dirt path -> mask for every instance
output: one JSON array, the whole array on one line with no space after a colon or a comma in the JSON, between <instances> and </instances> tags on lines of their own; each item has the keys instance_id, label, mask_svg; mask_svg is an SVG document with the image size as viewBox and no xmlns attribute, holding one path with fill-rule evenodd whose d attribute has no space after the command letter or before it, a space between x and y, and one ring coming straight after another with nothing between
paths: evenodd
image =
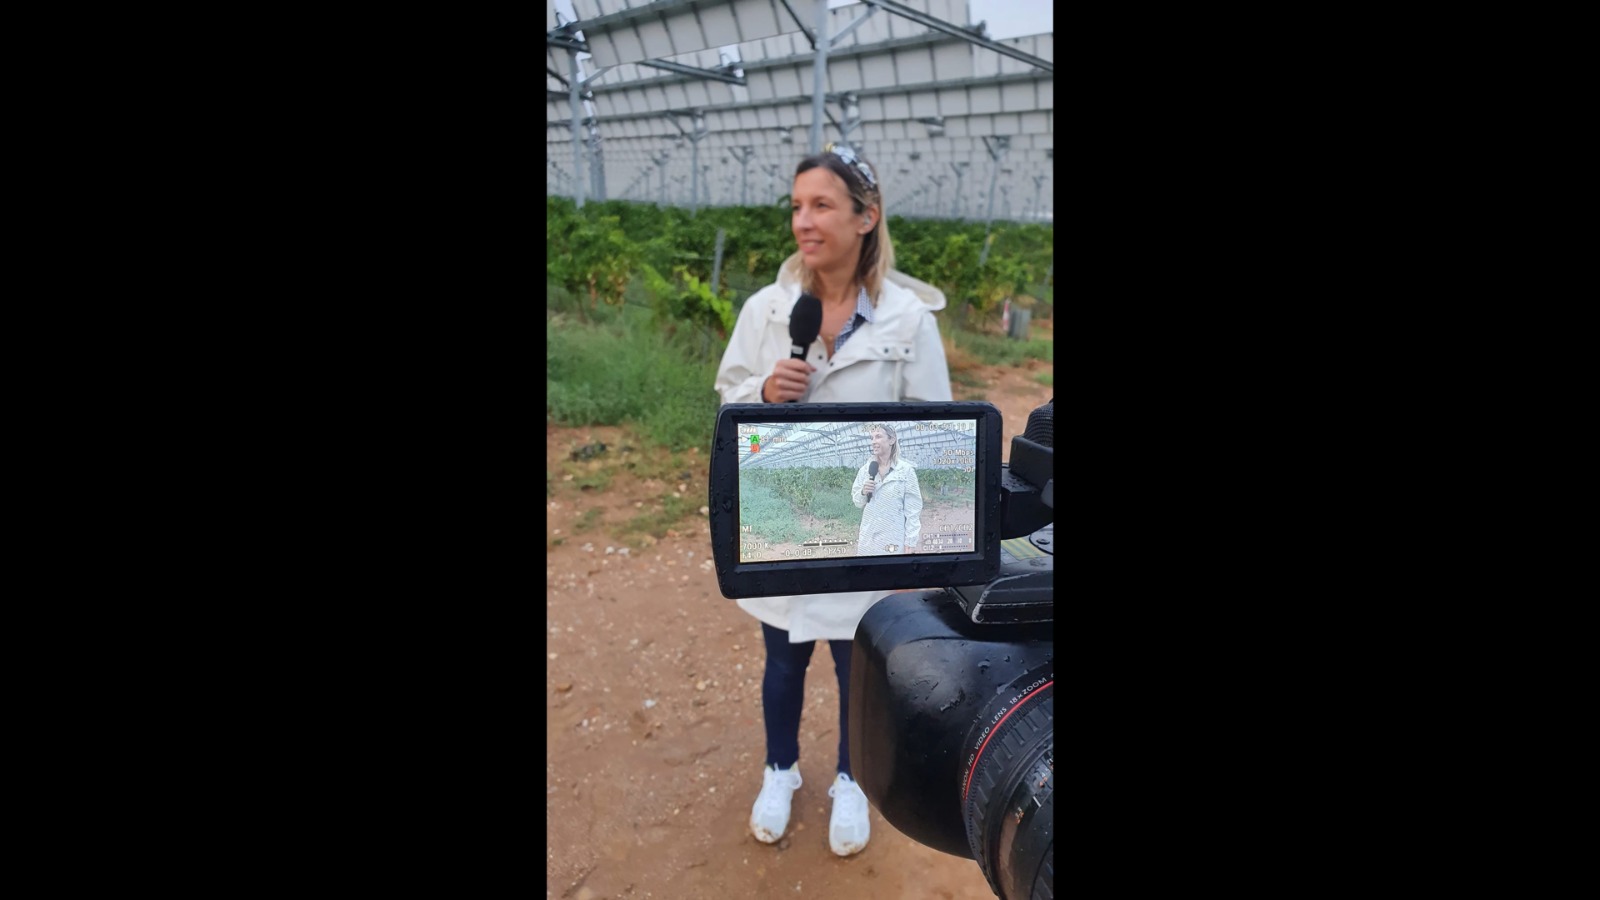
<instances>
[{"instance_id":1,"label":"dirt path","mask_svg":"<svg viewBox=\"0 0 1600 900\"><path fill-rule=\"evenodd\" d=\"M989 900L993 895L975 863L915 844L873 813L869 848L845 860L834 856L826 846L831 782L837 738L838 693L827 649L815 650L809 674L800 745L803 785L796 795L789 833L780 845L761 845L746 827L765 756L760 691L763 654L759 623L720 594L710 565L707 521L697 514L659 541L619 538L627 518L669 504L668 495L705 503L707 467L703 448L667 476L640 477L619 467L603 485L582 489L583 471L570 482L554 474L547 524L547 898L727 898L740 897L929 898ZM1003 411L1006 445L1025 425L1027 413L1054 393L1032 378L1049 365L1037 362L1028 368L984 370L986 398ZM558 473L579 447L605 442L609 451L583 465L596 470L634 455L620 452L629 437L617 428L547 429L547 467Z\"/></svg>"}]
</instances>

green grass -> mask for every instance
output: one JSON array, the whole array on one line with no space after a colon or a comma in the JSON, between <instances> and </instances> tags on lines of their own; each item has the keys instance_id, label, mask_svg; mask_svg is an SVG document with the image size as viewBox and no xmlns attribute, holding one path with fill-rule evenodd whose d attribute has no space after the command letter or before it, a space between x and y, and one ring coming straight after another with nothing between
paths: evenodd
<instances>
[{"instance_id":1,"label":"green grass","mask_svg":"<svg viewBox=\"0 0 1600 900\"><path fill-rule=\"evenodd\" d=\"M712 387L723 345L687 328L670 335L650 324L649 311L626 305L613 309L609 321L584 324L571 314L559 313L547 317L547 420L565 426L634 424L645 441L666 448L709 447L719 400Z\"/></svg>"},{"instance_id":2,"label":"green grass","mask_svg":"<svg viewBox=\"0 0 1600 900\"><path fill-rule=\"evenodd\" d=\"M601 515L601 511L597 508L590 508L583 511L575 521L572 526L574 531L581 532L591 529L598 521Z\"/></svg>"},{"instance_id":3,"label":"green grass","mask_svg":"<svg viewBox=\"0 0 1600 900\"><path fill-rule=\"evenodd\" d=\"M918 470L919 485L926 500L932 503L937 496L939 503L949 503L973 499L973 475L952 469L929 469Z\"/></svg>"},{"instance_id":4,"label":"green grass","mask_svg":"<svg viewBox=\"0 0 1600 900\"><path fill-rule=\"evenodd\" d=\"M740 486L740 524L751 526L752 534L761 539L775 543L786 542L798 542L810 539L813 532L800 524L792 503L767 486L758 482L747 481Z\"/></svg>"},{"instance_id":5,"label":"green grass","mask_svg":"<svg viewBox=\"0 0 1600 900\"><path fill-rule=\"evenodd\" d=\"M1041 284L1030 284L1023 287L1022 293L1034 298L1036 302L1031 307L1034 319L1047 319L1053 316L1053 286Z\"/></svg>"},{"instance_id":6,"label":"green grass","mask_svg":"<svg viewBox=\"0 0 1600 900\"><path fill-rule=\"evenodd\" d=\"M858 527L862 513L855 505L851 497L851 491L858 468L852 467L844 468L811 470L815 473L815 490L805 500L801 508L817 518L830 521L850 523ZM850 531L853 537L856 528L852 527Z\"/></svg>"},{"instance_id":7,"label":"green grass","mask_svg":"<svg viewBox=\"0 0 1600 900\"><path fill-rule=\"evenodd\" d=\"M704 454L692 454L684 452L658 451L635 451L622 457L621 467L626 469L630 480L635 481L654 479L673 486L681 482L688 482L693 486L697 481L703 484L709 476L709 469Z\"/></svg>"},{"instance_id":8,"label":"green grass","mask_svg":"<svg viewBox=\"0 0 1600 900\"><path fill-rule=\"evenodd\" d=\"M572 475L572 480L566 483L580 490L603 490L611 486L613 471L608 467L572 462L563 462L562 467L564 481L566 475Z\"/></svg>"},{"instance_id":9,"label":"green grass","mask_svg":"<svg viewBox=\"0 0 1600 900\"><path fill-rule=\"evenodd\" d=\"M1053 386L1053 371L1043 371L1034 376L1034 380L1039 383L1046 386Z\"/></svg>"},{"instance_id":10,"label":"green grass","mask_svg":"<svg viewBox=\"0 0 1600 900\"><path fill-rule=\"evenodd\" d=\"M666 531L677 526L692 515L698 515L698 508L704 504L705 494L692 492L682 495L674 492L663 497L659 504L649 503L616 531L619 539L628 540L641 550L647 542L641 540L645 535L658 540L666 535Z\"/></svg>"},{"instance_id":11,"label":"green grass","mask_svg":"<svg viewBox=\"0 0 1600 900\"><path fill-rule=\"evenodd\" d=\"M967 370L957 370L950 373L952 384L960 386L974 388L980 388L984 386L985 382L973 373Z\"/></svg>"},{"instance_id":12,"label":"green grass","mask_svg":"<svg viewBox=\"0 0 1600 900\"><path fill-rule=\"evenodd\" d=\"M1029 359L1053 360L1053 339L1031 338L1025 341L1014 340L1009 337L978 333L958 328L951 331L952 340L955 346L976 358L986 365L1003 366L1015 366L1023 364Z\"/></svg>"}]
</instances>

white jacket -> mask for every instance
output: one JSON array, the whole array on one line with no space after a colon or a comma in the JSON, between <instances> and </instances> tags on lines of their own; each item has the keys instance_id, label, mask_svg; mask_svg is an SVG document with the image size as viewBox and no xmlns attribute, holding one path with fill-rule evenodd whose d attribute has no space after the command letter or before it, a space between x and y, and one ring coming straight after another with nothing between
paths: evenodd
<instances>
[{"instance_id":1,"label":"white jacket","mask_svg":"<svg viewBox=\"0 0 1600 900\"><path fill-rule=\"evenodd\" d=\"M910 459L900 458L885 476L882 472L874 479L875 489L871 495L864 494L863 489L869 477L870 461L859 468L852 487L852 499L856 507L864 511L858 533L857 554L863 556L903 553L906 547L916 547L920 540L921 527L920 518L924 503L914 465Z\"/></svg>"},{"instance_id":2,"label":"white jacket","mask_svg":"<svg viewBox=\"0 0 1600 900\"><path fill-rule=\"evenodd\" d=\"M950 401L952 396L946 360L933 311L944 308L945 296L936 288L894 271L886 278L874 312L875 322L862 324L830 361L820 337L808 348L806 359L816 368L802 402ZM742 309L715 379L715 388L724 403L760 403L761 386L779 360L790 358L789 315L800 294L798 253L781 266L778 281L749 298ZM787 631L792 643L853 639L856 627L868 608L891 591L862 591L827 594L740 599L738 605L761 621Z\"/></svg>"}]
</instances>

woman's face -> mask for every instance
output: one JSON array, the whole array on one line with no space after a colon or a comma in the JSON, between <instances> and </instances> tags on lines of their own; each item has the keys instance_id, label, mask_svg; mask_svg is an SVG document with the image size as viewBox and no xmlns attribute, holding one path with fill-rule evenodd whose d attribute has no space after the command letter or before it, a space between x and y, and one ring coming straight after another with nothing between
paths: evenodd
<instances>
[{"instance_id":1,"label":"woman's face","mask_svg":"<svg viewBox=\"0 0 1600 900\"><path fill-rule=\"evenodd\" d=\"M813 270L853 269L859 257L863 236L872 229L866 225L870 208L859 214L855 213L847 188L842 178L825 167L819 166L797 175L793 186L791 227L804 263Z\"/></svg>"},{"instance_id":2,"label":"woman's face","mask_svg":"<svg viewBox=\"0 0 1600 900\"><path fill-rule=\"evenodd\" d=\"M872 454L880 460L887 460L891 454L892 446L892 441L882 429L874 429L871 433L871 444Z\"/></svg>"}]
</instances>

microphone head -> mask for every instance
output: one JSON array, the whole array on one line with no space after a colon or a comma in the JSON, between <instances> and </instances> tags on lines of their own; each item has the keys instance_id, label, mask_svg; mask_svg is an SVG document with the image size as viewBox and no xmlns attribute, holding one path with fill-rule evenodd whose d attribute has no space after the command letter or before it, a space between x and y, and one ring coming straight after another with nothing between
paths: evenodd
<instances>
[{"instance_id":1,"label":"microphone head","mask_svg":"<svg viewBox=\"0 0 1600 900\"><path fill-rule=\"evenodd\" d=\"M869 477L875 477L879 470L879 463L876 459L869 463L868 471Z\"/></svg>"},{"instance_id":2,"label":"microphone head","mask_svg":"<svg viewBox=\"0 0 1600 900\"><path fill-rule=\"evenodd\" d=\"M821 301L816 296L803 292L791 311L789 326L790 341L795 345L802 347L808 347L819 336L823 315Z\"/></svg>"}]
</instances>

